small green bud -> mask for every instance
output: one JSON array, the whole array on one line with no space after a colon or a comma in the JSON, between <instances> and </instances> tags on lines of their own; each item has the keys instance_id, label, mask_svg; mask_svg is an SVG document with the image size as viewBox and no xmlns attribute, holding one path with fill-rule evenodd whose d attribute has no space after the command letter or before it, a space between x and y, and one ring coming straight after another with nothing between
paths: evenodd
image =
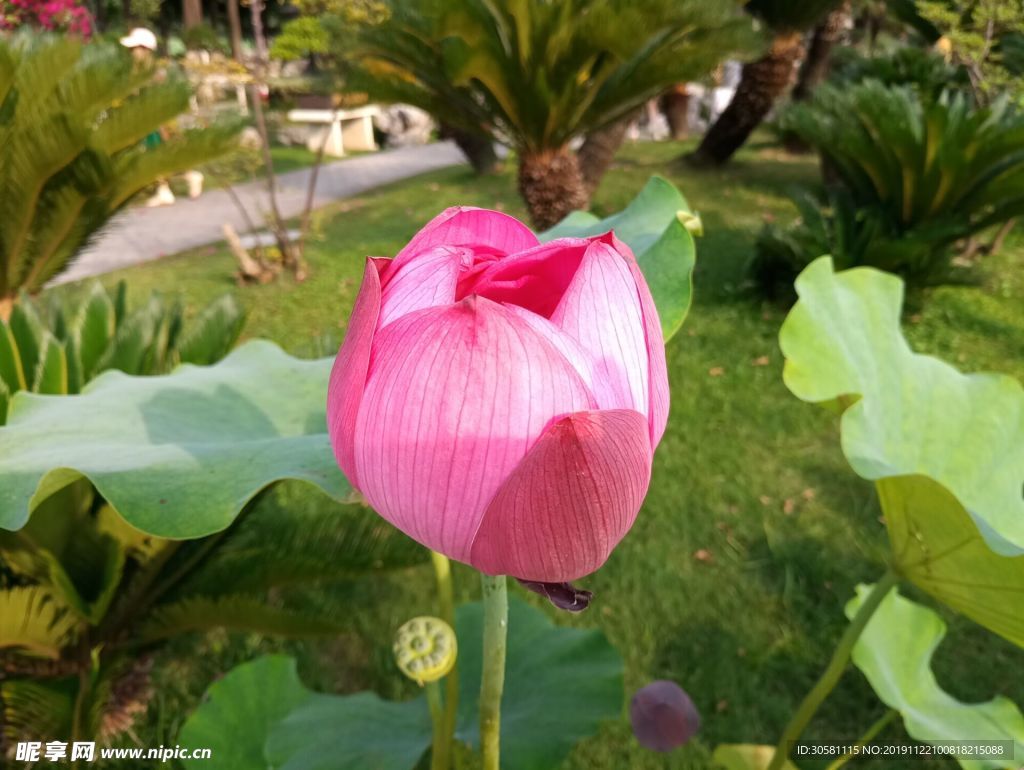
<instances>
[{"instance_id":1,"label":"small green bud","mask_svg":"<svg viewBox=\"0 0 1024 770\"><path fill-rule=\"evenodd\" d=\"M454 630L444 621L436 617L422 616L409 620L399 628L396 634L393 649L398 667L405 675L421 685L439 680L451 671L457 659L457 642Z\"/></svg>"},{"instance_id":2,"label":"small green bud","mask_svg":"<svg viewBox=\"0 0 1024 770\"><path fill-rule=\"evenodd\" d=\"M702 220L698 214L686 211L678 211L676 215L681 224L695 237L699 237L704 235Z\"/></svg>"}]
</instances>

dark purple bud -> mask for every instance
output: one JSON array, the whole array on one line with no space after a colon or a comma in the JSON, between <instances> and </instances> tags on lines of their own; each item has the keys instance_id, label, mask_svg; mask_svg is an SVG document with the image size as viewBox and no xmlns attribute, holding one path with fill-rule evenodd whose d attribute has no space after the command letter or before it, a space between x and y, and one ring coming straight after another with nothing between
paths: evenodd
<instances>
[{"instance_id":1,"label":"dark purple bud","mask_svg":"<svg viewBox=\"0 0 1024 770\"><path fill-rule=\"evenodd\" d=\"M700 729L700 717L692 701L685 691L672 681L659 680L651 683L637 691L631 700L630 711L633 732L640 744L647 749L660 752L668 752L688 742Z\"/></svg>"},{"instance_id":2,"label":"dark purple bud","mask_svg":"<svg viewBox=\"0 0 1024 770\"><path fill-rule=\"evenodd\" d=\"M560 583L548 583L518 579L523 587L546 598L557 608L574 613L583 611L588 607L593 596L592 592L577 588L566 582Z\"/></svg>"}]
</instances>

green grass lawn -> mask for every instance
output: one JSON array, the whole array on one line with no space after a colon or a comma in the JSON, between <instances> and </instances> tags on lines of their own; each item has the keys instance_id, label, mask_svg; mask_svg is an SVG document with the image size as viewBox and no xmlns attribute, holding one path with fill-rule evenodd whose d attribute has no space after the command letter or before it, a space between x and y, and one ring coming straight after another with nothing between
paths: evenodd
<instances>
[{"instance_id":1,"label":"green grass lawn","mask_svg":"<svg viewBox=\"0 0 1024 770\"><path fill-rule=\"evenodd\" d=\"M575 770L605 770L708 767L711 747L720 742L774 743L788 716L822 669L844 625L842 608L858 582L874 580L882 571L886 540L871 486L853 475L839 451L836 421L826 412L800 402L783 387L777 334L786 309L760 301L745 290L743 274L758 231L766 220L789 221L796 213L784 194L788 185L815 182L817 167L811 158L792 158L767 145L747 149L725 170L697 172L671 163L684 147L668 143L627 147L597 193L594 208L604 214L621 208L653 173L665 175L678 185L702 216L707 234L699 240L695 303L684 330L668 345L673 403L669 426L656 457L651 491L634 528L603 569L582 583L597 594L591 609L580 616L557 615L560 623L602 627L625 658L627 694L655 678L673 679L690 692L705 720L698 741L667 757L646 753L633 741L626 719L606 726L598 737L578 747L566 766ZM446 206L469 203L523 215L512 172L482 180L459 168L415 178L329 208L317 215L317 231L309 250L310 279L241 289L234 285L232 259L222 247L208 248L105 276L105 283L125 278L137 303L153 288L174 287L193 308L226 291L236 291L251 313L247 335L271 338L292 352L308 355L326 351L341 338L366 255L392 256L422 224ZM191 703L217 671L267 648L295 651L308 682L342 692L371 687L392 698L410 691L390 662L390 634L399 623L430 608L429 567L365 584L325 588L336 610L351 618L351 634L330 641L293 643L219 635L177 644L191 653L189 661L161 674L166 686L150 716L150 730L171 744L183 704ZM969 370L991 369L1024 378L1024 243L1018 239L985 267L985 285L937 289L907 329L914 346ZM1023 654L972 623L946 613L951 629L936 658L939 682L962 700L981 700L1000 693L1024 704ZM858 672L850 670L813 724L808 738L850 742L885 711ZM321 497L291 486L280 496L296 505L325 505ZM470 570L457 569L458 591L464 599L478 593ZM898 724L881 734L880 742L907 740ZM954 762L912 762L907 768L956 767ZM883 761L854 766L898 769L899 763Z\"/></svg>"}]
</instances>

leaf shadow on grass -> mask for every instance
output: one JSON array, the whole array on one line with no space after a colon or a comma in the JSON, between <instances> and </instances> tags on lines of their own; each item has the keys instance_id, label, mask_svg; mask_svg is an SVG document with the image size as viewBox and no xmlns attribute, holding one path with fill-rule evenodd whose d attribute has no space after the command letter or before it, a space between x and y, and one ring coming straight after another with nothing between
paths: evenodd
<instances>
[{"instance_id":1,"label":"leaf shadow on grass","mask_svg":"<svg viewBox=\"0 0 1024 770\"><path fill-rule=\"evenodd\" d=\"M956 347L957 338L965 334L984 338L986 343L1000 349L1008 359L1016 361L1024 360L1024 326L1009 319L996 318L975 301L973 296L974 292L964 290L944 297L939 309L947 324L957 329L958 336L947 342L947 346Z\"/></svg>"}]
</instances>

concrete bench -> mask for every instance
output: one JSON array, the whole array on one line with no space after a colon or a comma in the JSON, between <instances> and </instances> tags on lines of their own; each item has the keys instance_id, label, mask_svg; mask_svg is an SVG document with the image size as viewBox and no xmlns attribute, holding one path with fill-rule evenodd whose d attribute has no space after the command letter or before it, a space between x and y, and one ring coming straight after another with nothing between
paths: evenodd
<instances>
[{"instance_id":1,"label":"concrete bench","mask_svg":"<svg viewBox=\"0 0 1024 770\"><path fill-rule=\"evenodd\" d=\"M377 149L373 132L373 119L379 112L379 107L372 105L348 110L310 109L295 109L288 112L287 117L290 122L313 124L324 124L324 128L311 134L307 141L307 148L312 152L317 152L324 141L324 132L327 132L325 150L325 154L335 157L345 156L346 151L371 151Z\"/></svg>"}]
</instances>

